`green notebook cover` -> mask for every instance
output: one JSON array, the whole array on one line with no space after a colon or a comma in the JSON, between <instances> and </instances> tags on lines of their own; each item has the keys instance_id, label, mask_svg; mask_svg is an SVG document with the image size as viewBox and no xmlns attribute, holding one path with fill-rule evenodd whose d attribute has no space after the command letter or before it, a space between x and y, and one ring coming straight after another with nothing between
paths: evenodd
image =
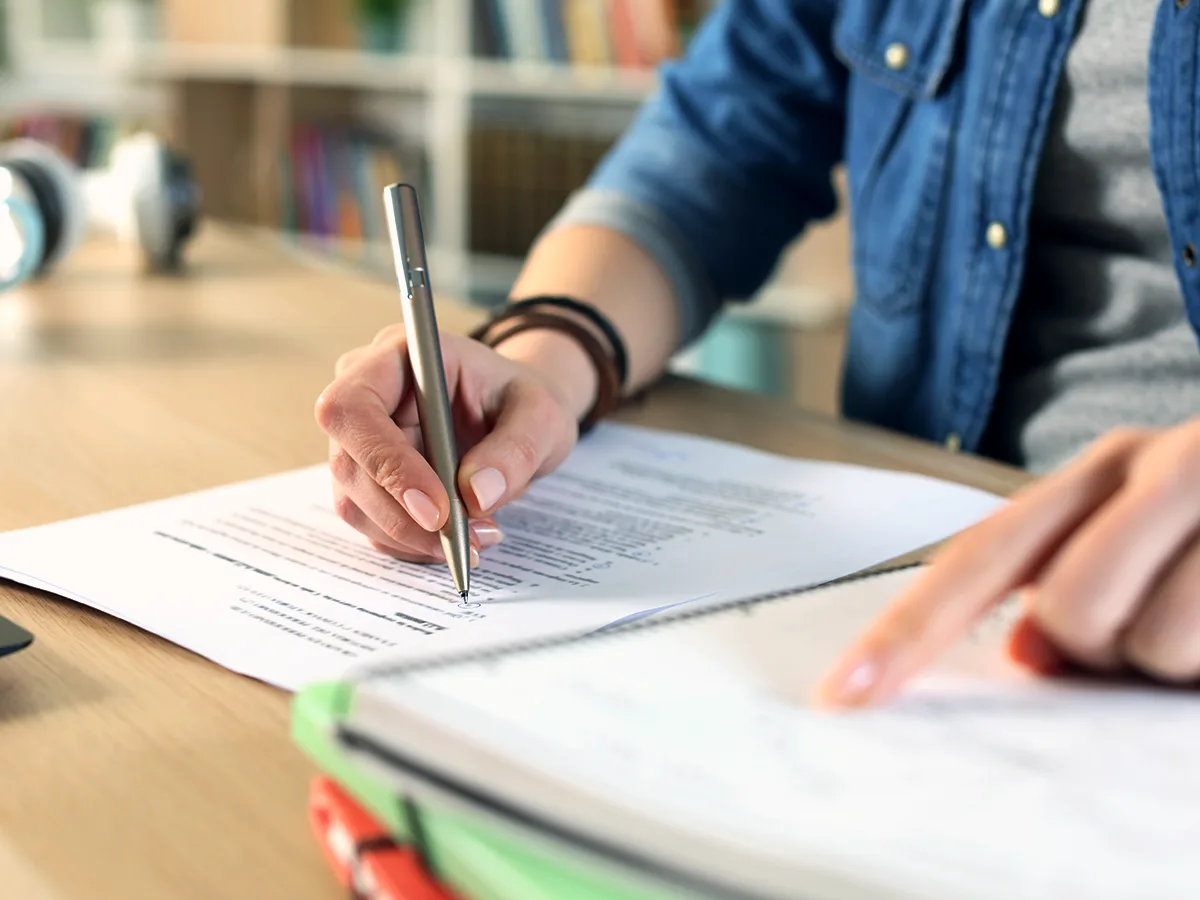
<instances>
[{"instance_id":1,"label":"green notebook cover","mask_svg":"<svg viewBox=\"0 0 1200 900\"><path fill-rule=\"evenodd\" d=\"M431 861L442 882L468 900L561 900L564 896L579 900L675 900L672 894L648 887L635 887L613 878L609 873L593 870L480 824L466 815L422 805L421 823ZM337 722L350 714L354 687L346 683L331 682L311 686L295 694L292 706L292 737L321 770L364 805L401 843L412 838L400 800L388 786L348 761L337 744L334 731Z\"/></svg>"}]
</instances>

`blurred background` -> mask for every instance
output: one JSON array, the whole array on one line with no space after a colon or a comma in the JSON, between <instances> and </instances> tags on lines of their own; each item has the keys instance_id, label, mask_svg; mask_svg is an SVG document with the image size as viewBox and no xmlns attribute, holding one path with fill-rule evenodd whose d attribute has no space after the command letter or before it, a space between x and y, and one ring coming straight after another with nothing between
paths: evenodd
<instances>
[{"instance_id":1,"label":"blurred background","mask_svg":"<svg viewBox=\"0 0 1200 900\"><path fill-rule=\"evenodd\" d=\"M533 238L616 139L655 83L658 63L684 53L692 34L718 0L0 0L0 139L24 136L52 143L82 166L103 166L115 138L145 127L185 154L203 191L203 218L272 230L294 250L392 280L379 197L380 187L399 178L415 183L422 196L434 283L439 291L486 305L502 301ZM851 295L845 214L798 240L754 303L729 309L708 336L675 359L674 369L738 388L780 396L806 407L833 413L841 358L842 327Z\"/></svg>"}]
</instances>

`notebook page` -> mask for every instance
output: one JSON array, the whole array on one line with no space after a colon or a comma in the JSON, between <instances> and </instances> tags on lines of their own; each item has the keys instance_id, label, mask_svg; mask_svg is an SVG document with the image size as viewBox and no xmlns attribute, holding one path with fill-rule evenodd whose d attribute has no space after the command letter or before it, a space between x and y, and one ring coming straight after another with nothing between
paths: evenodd
<instances>
[{"instance_id":1,"label":"notebook page","mask_svg":"<svg viewBox=\"0 0 1200 900\"><path fill-rule=\"evenodd\" d=\"M903 573L821 591L788 601L501 660L485 666L468 665L368 683L363 695L392 709L397 726L385 737L412 752L427 752L413 723L435 722L440 742L430 762L454 764L454 746L464 747L462 773L503 794L505 782L486 780L489 773L517 767L528 776L523 794L510 799L597 829L616 842L635 834L638 845L689 869L726 877L742 861L740 887L804 894L797 873L813 865L842 872L850 883L885 885L929 898L1194 898L1200 863L1194 844L1200 829L1200 769L1194 762L1200 735L1200 701L1188 694L1035 680L1007 666L998 650L1008 611L1003 610L888 709L843 715L816 712L804 703L812 681L856 629L913 574ZM715 841L722 851L688 854Z\"/></svg>"},{"instance_id":2,"label":"notebook page","mask_svg":"<svg viewBox=\"0 0 1200 900\"><path fill-rule=\"evenodd\" d=\"M472 607L462 609L445 566L405 564L377 552L333 513L329 472L322 466L0 536L0 575L52 591L122 617L227 666L287 688L343 674L347 666L385 654L409 658L554 633L592 629L676 604L730 599L762 589L827 581L936 541L978 520L1000 502L993 495L931 479L875 470L787 459L705 439L608 423L584 440L565 463L497 516L506 538L472 574Z\"/></svg>"}]
</instances>

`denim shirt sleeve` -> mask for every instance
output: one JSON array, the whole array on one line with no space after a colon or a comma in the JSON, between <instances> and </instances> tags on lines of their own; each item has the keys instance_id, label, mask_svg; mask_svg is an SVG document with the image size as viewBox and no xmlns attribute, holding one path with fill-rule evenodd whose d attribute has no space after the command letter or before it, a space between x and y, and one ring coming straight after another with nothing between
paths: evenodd
<instances>
[{"instance_id":1,"label":"denim shirt sleeve","mask_svg":"<svg viewBox=\"0 0 1200 900\"><path fill-rule=\"evenodd\" d=\"M551 227L570 222L602 224L627 234L656 258L668 276L681 307L681 345L700 335L724 300L747 299L769 277L783 248L811 221L831 215L837 207L830 173L841 157L844 117L845 72L832 52L831 29L838 0L722 0L696 34L684 58L662 66L660 89L642 106L628 130L599 165L583 189L571 199Z\"/></svg>"}]
</instances>

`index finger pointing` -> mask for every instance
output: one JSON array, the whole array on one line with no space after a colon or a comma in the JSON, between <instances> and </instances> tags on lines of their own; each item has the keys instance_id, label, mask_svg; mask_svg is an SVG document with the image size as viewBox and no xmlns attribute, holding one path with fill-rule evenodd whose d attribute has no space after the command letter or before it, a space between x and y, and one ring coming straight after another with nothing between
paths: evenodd
<instances>
[{"instance_id":1,"label":"index finger pointing","mask_svg":"<svg viewBox=\"0 0 1200 900\"><path fill-rule=\"evenodd\" d=\"M1103 442L1069 468L1023 492L999 512L953 539L924 573L868 627L818 685L814 695L819 704L835 706L860 706L884 702L909 678L963 634L992 606L1034 579L1053 554L1078 525L1119 488L1136 438L1122 436Z\"/></svg>"}]
</instances>

